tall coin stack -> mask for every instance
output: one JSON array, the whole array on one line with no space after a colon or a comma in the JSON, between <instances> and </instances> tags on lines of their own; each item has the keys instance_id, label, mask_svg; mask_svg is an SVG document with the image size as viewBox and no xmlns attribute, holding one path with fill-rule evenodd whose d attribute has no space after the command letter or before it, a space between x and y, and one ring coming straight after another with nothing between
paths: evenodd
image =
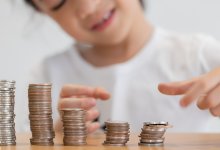
<instances>
[{"instance_id":1,"label":"tall coin stack","mask_svg":"<svg viewBox=\"0 0 220 150\"><path fill-rule=\"evenodd\" d=\"M55 133L53 127L52 110L51 89L52 85L50 84L30 84L29 87L28 91L29 105L29 110L30 114L29 115L30 124L30 128L32 132L32 137L29 142L33 145L52 145L54 144L53 139L55 137Z\"/></svg>"},{"instance_id":2,"label":"tall coin stack","mask_svg":"<svg viewBox=\"0 0 220 150\"><path fill-rule=\"evenodd\" d=\"M147 146L151 146L155 145L158 146L163 145L164 141L164 135L166 131L166 129L172 127L167 123L169 122L145 122L143 126L142 131L139 137L140 137L140 141L139 145Z\"/></svg>"},{"instance_id":3,"label":"tall coin stack","mask_svg":"<svg viewBox=\"0 0 220 150\"><path fill-rule=\"evenodd\" d=\"M0 80L0 146L9 145L16 145L16 140L15 125L14 120L15 116L14 112L14 108L15 100L14 102L15 92L15 81Z\"/></svg>"},{"instance_id":4,"label":"tall coin stack","mask_svg":"<svg viewBox=\"0 0 220 150\"><path fill-rule=\"evenodd\" d=\"M125 146L126 144L129 140L129 135L130 131L129 130L130 128L128 123L127 122L111 121L107 121L106 123L105 121L106 130L105 128L106 139L103 144L103 145L110 146Z\"/></svg>"},{"instance_id":5,"label":"tall coin stack","mask_svg":"<svg viewBox=\"0 0 220 150\"><path fill-rule=\"evenodd\" d=\"M79 108L65 108L67 109L62 109L60 110L62 118L63 126L63 130L64 134L63 141L64 145L69 146L75 146L86 145L87 143L86 141L87 133L85 121L85 117L86 113L85 111Z\"/></svg>"}]
</instances>

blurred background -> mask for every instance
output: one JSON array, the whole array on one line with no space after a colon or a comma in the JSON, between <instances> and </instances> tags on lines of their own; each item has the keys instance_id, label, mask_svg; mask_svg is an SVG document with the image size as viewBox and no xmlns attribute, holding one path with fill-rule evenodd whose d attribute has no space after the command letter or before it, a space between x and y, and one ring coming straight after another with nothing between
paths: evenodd
<instances>
[{"instance_id":1,"label":"blurred background","mask_svg":"<svg viewBox=\"0 0 220 150\"><path fill-rule=\"evenodd\" d=\"M30 70L44 58L55 53L62 51L72 43L72 39L62 32L62 30L51 20L41 14L35 12L30 8L23 4L23 0L0 0L0 79L16 80L16 105L15 109L16 115L16 129L18 133L28 129L25 129L24 123L28 116L27 97L27 89ZM157 26L176 31L187 33L203 33L211 35L220 41L220 1L218 0L148 0L147 5L146 16Z\"/></svg>"}]
</instances>

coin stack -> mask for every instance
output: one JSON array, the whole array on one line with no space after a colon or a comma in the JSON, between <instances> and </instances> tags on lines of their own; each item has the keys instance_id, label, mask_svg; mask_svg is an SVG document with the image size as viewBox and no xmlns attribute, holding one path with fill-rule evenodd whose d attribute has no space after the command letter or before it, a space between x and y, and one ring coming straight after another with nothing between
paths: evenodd
<instances>
[{"instance_id":1,"label":"coin stack","mask_svg":"<svg viewBox=\"0 0 220 150\"><path fill-rule=\"evenodd\" d=\"M9 145L16 145L16 141L15 126L14 120L15 116L14 112L14 108L15 100L14 102L15 92L15 81L0 80L0 146Z\"/></svg>"},{"instance_id":2,"label":"coin stack","mask_svg":"<svg viewBox=\"0 0 220 150\"><path fill-rule=\"evenodd\" d=\"M105 128L106 139L103 144L103 145L110 146L125 146L126 144L129 140L129 136L130 130L129 132L130 127L129 129L129 124L127 122L113 121L107 121L106 123L105 121L106 130Z\"/></svg>"},{"instance_id":3,"label":"coin stack","mask_svg":"<svg viewBox=\"0 0 220 150\"><path fill-rule=\"evenodd\" d=\"M30 84L29 87L28 91L29 105L29 112L30 112L29 116L30 124L30 128L32 132L32 137L29 142L33 145L52 145L54 144L53 139L55 137L55 133L53 128L52 109L51 104L52 106L51 93L51 89L52 85L50 84Z\"/></svg>"},{"instance_id":4,"label":"coin stack","mask_svg":"<svg viewBox=\"0 0 220 150\"><path fill-rule=\"evenodd\" d=\"M60 111L62 119L63 125L63 130L64 134L63 141L64 145L69 146L77 146L86 145L87 143L86 141L87 133L85 121L85 117L86 113L85 111L79 108L68 108L64 109L61 109Z\"/></svg>"},{"instance_id":5,"label":"coin stack","mask_svg":"<svg viewBox=\"0 0 220 150\"><path fill-rule=\"evenodd\" d=\"M139 137L140 137L140 141L139 145L147 146L151 146L155 145L158 146L163 145L164 141L164 135L166 131L166 129L172 127L167 123L169 122L145 122L143 126L142 131Z\"/></svg>"}]
</instances>

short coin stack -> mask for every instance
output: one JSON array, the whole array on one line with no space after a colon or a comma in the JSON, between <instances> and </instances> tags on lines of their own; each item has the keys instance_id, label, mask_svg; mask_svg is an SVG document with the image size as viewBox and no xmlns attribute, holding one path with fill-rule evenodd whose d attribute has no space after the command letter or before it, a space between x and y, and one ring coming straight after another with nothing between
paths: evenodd
<instances>
[{"instance_id":1,"label":"short coin stack","mask_svg":"<svg viewBox=\"0 0 220 150\"><path fill-rule=\"evenodd\" d=\"M30 112L29 116L30 122L30 126L32 133L32 137L29 142L33 145L52 145L54 144L53 139L55 137L55 133L53 127L52 111L51 102L52 104L51 95L51 84L30 84L29 87L28 91L29 105L29 112Z\"/></svg>"},{"instance_id":2,"label":"short coin stack","mask_svg":"<svg viewBox=\"0 0 220 150\"><path fill-rule=\"evenodd\" d=\"M69 146L77 146L86 145L87 143L86 141L87 133L85 121L85 117L86 113L85 111L79 108L68 108L64 109L61 109L60 111L62 119L63 125L63 130L64 134L63 141L64 145Z\"/></svg>"},{"instance_id":3,"label":"short coin stack","mask_svg":"<svg viewBox=\"0 0 220 150\"><path fill-rule=\"evenodd\" d=\"M158 146L163 145L164 141L165 137L164 139L164 135L165 133L167 128L171 127L172 126L168 125L168 122L145 122L143 127L142 130L142 131L139 137L140 137L140 141L139 145L147 146L156 145Z\"/></svg>"},{"instance_id":4,"label":"short coin stack","mask_svg":"<svg viewBox=\"0 0 220 150\"><path fill-rule=\"evenodd\" d=\"M16 141L15 126L14 120L15 116L14 112L14 108L15 100L14 102L15 92L15 81L0 80L0 146L9 145L16 145Z\"/></svg>"},{"instance_id":5,"label":"short coin stack","mask_svg":"<svg viewBox=\"0 0 220 150\"><path fill-rule=\"evenodd\" d=\"M126 122L112 121L108 121L106 122L105 123L106 127L105 132L106 136L106 140L104 141L103 145L110 146L125 146L128 141L129 141L129 135L130 131L129 130L130 128L128 123Z\"/></svg>"}]
</instances>

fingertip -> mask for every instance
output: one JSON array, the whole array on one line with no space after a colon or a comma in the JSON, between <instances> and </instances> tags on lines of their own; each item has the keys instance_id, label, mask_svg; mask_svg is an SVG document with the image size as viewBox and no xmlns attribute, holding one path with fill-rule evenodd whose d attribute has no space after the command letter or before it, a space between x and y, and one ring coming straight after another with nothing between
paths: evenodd
<instances>
[{"instance_id":1,"label":"fingertip","mask_svg":"<svg viewBox=\"0 0 220 150\"><path fill-rule=\"evenodd\" d=\"M209 108L212 108L213 106L210 102L209 100L208 102L208 98L207 100L205 96L200 96L198 100L197 101L197 107L201 110L205 110Z\"/></svg>"},{"instance_id":2,"label":"fingertip","mask_svg":"<svg viewBox=\"0 0 220 150\"><path fill-rule=\"evenodd\" d=\"M94 132L98 129L100 128L100 123L96 122L92 122L94 123L89 124L87 128L87 133L89 133L89 134Z\"/></svg>"},{"instance_id":3,"label":"fingertip","mask_svg":"<svg viewBox=\"0 0 220 150\"><path fill-rule=\"evenodd\" d=\"M100 127L100 123L98 122L94 122L93 121L92 126L98 128Z\"/></svg>"},{"instance_id":4,"label":"fingertip","mask_svg":"<svg viewBox=\"0 0 220 150\"><path fill-rule=\"evenodd\" d=\"M165 85L164 83L160 83L158 86L158 90L162 93L164 93Z\"/></svg>"},{"instance_id":5,"label":"fingertip","mask_svg":"<svg viewBox=\"0 0 220 150\"><path fill-rule=\"evenodd\" d=\"M175 92L172 86L168 83L160 83L158 86L158 90L162 93L168 95L175 95Z\"/></svg>"},{"instance_id":6,"label":"fingertip","mask_svg":"<svg viewBox=\"0 0 220 150\"><path fill-rule=\"evenodd\" d=\"M110 96L109 91L108 93L105 89L98 87L99 88L95 88L94 96L95 98L99 98L103 100L106 100L110 98Z\"/></svg>"},{"instance_id":7,"label":"fingertip","mask_svg":"<svg viewBox=\"0 0 220 150\"><path fill-rule=\"evenodd\" d=\"M101 114L100 113L97 109L93 109L94 113L97 117Z\"/></svg>"},{"instance_id":8,"label":"fingertip","mask_svg":"<svg viewBox=\"0 0 220 150\"><path fill-rule=\"evenodd\" d=\"M58 103L58 109L62 109L68 107L69 106L69 102L67 100L63 99L64 100L60 100Z\"/></svg>"},{"instance_id":9,"label":"fingertip","mask_svg":"<svg viewBox=\"0 0 220 150\"><path fill-rule=\"evenodd\" d=\"M103 94L100 98L103 100L107 100L111 97L109 93L104 93L106 94Z\"/></svg>"},{"instance_id":10,"label":"fingertip","mask_svg":"<svg viewBox=\"0 0 220 150\"><path fill-rule=\"evenodd\" d=\"M180 106L183 108L185 108L189 106L190 102L191 101L187 100L184 96L180 101Z\"/></svg>"},{"instance_id":11,"label":"fingertip","mask_svg":"<svg viewBox=\"0 0 220 150\"><path fill-rule=\"evenodd\" d=\"M85 117L86 121L93 121L99 117L100 113L97 109L91 109L87 111L86 114L86 119Z\"/></svg>"},{"instance_id":12,"label":"fingertip","mask_svg":"<svg viewBox=\"0 0 220 150\"><path fill-rule=\"evenodd\" d=\"M180 101L180 106L183 108L187 107L186 103L184 101Z\"/></svg>"}]
</instances>

